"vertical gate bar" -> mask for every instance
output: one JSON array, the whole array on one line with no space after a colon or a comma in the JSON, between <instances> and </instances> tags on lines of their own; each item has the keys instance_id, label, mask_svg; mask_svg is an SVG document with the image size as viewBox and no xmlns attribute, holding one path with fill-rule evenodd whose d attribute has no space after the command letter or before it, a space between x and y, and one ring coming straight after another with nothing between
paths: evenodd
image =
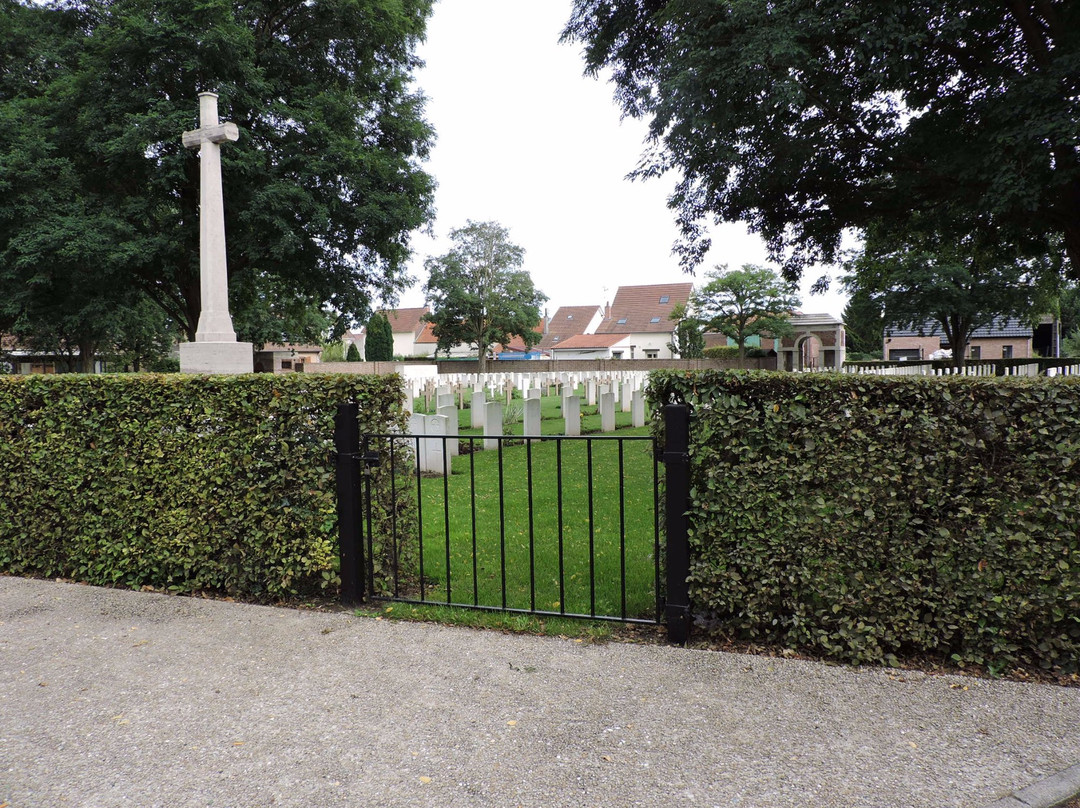
<instances>
[{"instance_id":1,"label":"vertical gate bar","mask_svg":"<svg viewBox=\"0 0 1080 808\"><path fill-rule=\"evenodd\" d=\"M621 617L625 620L627 616L626 599L626 537L625 514L625 489L624 438L618 438L618 468L619 490L619 519L620 553L621 608Z\"/></svg>"},{"instance_id":2,"label":"vertical gate bar","mask_svg":"<svg viewBox=\"0 0 1080 808\"><path fill-rule=\"evenodd\" d=\"M505 524L504 489L503 438L499 437L497 441L498 481L499 514L500 536L500 558L501 580L501 603L504 610L507 606L506 565Z\"/></svg>"},{"instance_id":3,"label":"vertical gate bar","mask_svg":"<svg viewBox=\"0 0 1080 808\"><path fill-rule=\"evenodd\" d=\"M588 547L590 598L590 615L595 617L596 613L595 592L595 536L594 513L593 472L593 441L590 437L587 441L587 479L588 501L589 539Z\"/></svg>"},{"instance_id":4,"label":"vertical gate bar","mask_svg":"<svg viewBox=\"0 0 1080 808\"><path fill-rule=\"evenodd\" d=\"M556 439L556 470L558 538L558 569L560 613L565 613L566 605L564 568L563 507L562 462L562 446L564 442L560 439Z\"/></svg>"},{"instance_id":5,"label":"vertical gate bar","mask_svg":"<svg viewBox=\"0 0 1080 808\"><path fill-rule=\"evenodd\" d=\"M689 497L689 409L686 405L670 404L664 406L665 438L664 460L666 468L667 584L666 611L669 641L683 645L689 637L690 624L688 580L689 573L688 523Z\"/></svg>"},{"instance_id":6,"label":"vertical gate bar","mask_svg":"<svg viewBox=\"0 0 1080 808\"><path fill-rule=\"evenodd\" d=\"M534 516L533 478L532 455L532 442L527 440L526 445L527 480L528 506L529 556L530 594L530 608L532 612L536 610L535 561Z\"/></svg>"},{"instance_id":7,"label":"vertical gate bar","mask_svg":"<svg viewBox=\"0 0 1080 808\"><path fill-rule=\"evenodd\" d=\"M367 581L367 592L373 593L375 589L374 582L374 565L369 562L373 559L374 547L372 523L373 498L372 489L373 472L365 463L360 482L364 492L362 500L364 510L360 540L361 544L360 570L363 580ZM364 453L367 454L368 438L364 437Z\"/></svg>"},{"instance_id":8,"label":"vertical gate bar","mask_svg":"<svg viewBox=\"0 0 1080 808\"><path fill-rule=\"evenodd\" d=\"M653 441L653 510L654 570L654 583L655 617L657 624L661 623L663 619L663 614L661 584L661 568L660 555L661 551L660 538L660 476L659 472L660 462L660 456L657 447L656 437Z\"/></svg>"},{"instance_id":9,"label":"vertical gate bar","mask_svg":"<svg viewBox=\"0 0 1080 808\"><path fill-rule=\"evenodd\" d=\"M417 512L418 526L417 524L420 597L421 602L426 601L426 591L424 559L423 500L421 469L420 470L420 453L421 441L420 437L413 436L416 464L417 506Z\"/></svg>"},{"instance_id":10,"label":"vertical gate bar","mask_svg":"<svg viewBox=\"0 0 1080 808\"><path fill-rule=\"evenodd\" d=\"M452 603L451 578L451 540L449 498L449 479L450 475L448 437L442 437L443 489L443 505L445 532L446 597L447 604Z\"/></svg>"},{"instance_id":11,"label":"vertical gate bar","mask_svg":"<svg viewBox=\"0 0 1080 808\"><path fill-rule=\"evenodd\" d=\"M472 536L472 568L473 606L479 605L478 588L477 549L477 531L475 457L476 448L475 439L470 437L470 451L469 455L470 467L471 524Z\"/></svg>"},{"instance_id":12,"label":"vertical gate bar","mask_svg":"<svg viewBox=\"0 0 1080 808\"><path fill-rule=\"evenodd\" d=\"M334 438L336 461L337 514L339 528L340 578L341 582L340 599L344 605L353 605L363 601L362 556L362 540L360 535L359 510L360 489L356 458L359 451L358 404L350 402L338 405L335 415Z\"/></svg>"},{"instance_id":13,"label":"vertical gate bar","mask_svg":"<svg viewBox=\"0 0 1080 808\"><path fill-rule=\"evenodd\" d=\"M391 536L393 556L393 592L395 598L400 596L400 552L401 544L399 530L396 485L396 456L394 440L383 438L387 443L389 454L389 465L391 484Z\"/></svg>"}]
</instances>

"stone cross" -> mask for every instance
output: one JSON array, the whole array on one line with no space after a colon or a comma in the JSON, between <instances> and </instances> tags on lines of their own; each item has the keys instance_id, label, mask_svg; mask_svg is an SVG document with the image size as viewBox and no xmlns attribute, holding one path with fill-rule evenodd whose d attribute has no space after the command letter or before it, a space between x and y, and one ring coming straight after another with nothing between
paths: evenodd
<instances>
[{"instance_id":1,"label":"stone cross","mask_svg":"<svg viewBox=\"0 0 1080 808\"><path fill-rule=\"evenodd\" d=\"M200 105L200 129L184 132L182 137L184 146L190 149L199 149L200 165L200 276L201 312L196 335L196 342L236 342L236 337L228 307L227 274L220 152L220 144L227 141L237 141L239 134L235 123L218 123L217 94L209 92L199 93Z\"/></svg>"}]
</instances>

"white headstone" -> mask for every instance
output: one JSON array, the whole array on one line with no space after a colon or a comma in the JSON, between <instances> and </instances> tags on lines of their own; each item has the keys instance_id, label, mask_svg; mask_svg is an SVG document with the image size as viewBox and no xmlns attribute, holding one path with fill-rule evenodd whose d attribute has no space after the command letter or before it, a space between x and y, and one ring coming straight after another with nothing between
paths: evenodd
<instances>
[{"instance_id":1,"label":"white headstone","mask_svg":"<svg viewBox=\"0 0 1080 808\"><path fill-rule=\"evenodd\" d=\"M600 400L601 432L615 432L615 395L609 391L600 395Z\"/></svg>"},{"instance_id":2,"label":"white headstone","mask_svg":"<svg viewBox=\"0 0 1080 808\"><path fill-rule=\"evenodd\" d=\"M485 450L498 449L500 441L494 438L503 435L503 407L500 401L487 402L485 409L485 422L483 428L484 436L493 436L490 438L486 438L483 442Z\"/></svg>"},{"instance_id":3,"label":"white headstone","mask_svg":"<svg viewBox=\"0 0 1080 808\"><path fill-rule=\"evenodd\" d=\"M567 396L562 399L562 409L564 420L564 431L566 436L579 436L581 433L581 400L578 396Z\"/></svg>"},{"instance_id":4,"label":"white headstone","mask_svg":"<svg viewBox=\"0 0 1080 808\"><path fill-rule=\"evenodd\" d=\"M523 431L526 436L538 436L542 434L541 429L541 401L539 397L530 397L524 401Z\"/></svg>"},{"instance_id":5,"label":"white headstone","mask_svg":"<svg viewBox=\"0 0 1080 808\"><path fill-rule=\"evenodd\" d=\"M200 92L200 129L184 132L182 138L185 148L199 149L200 167L200 289L201 311L194 343L180 343L180 371L190 373L249 373L253 371L253 352L251 343L237 342L228 306L227 269L220 154L220 143L238 140L238 130L235 124L218 122L217 94Z\"/></svg>"},{"instance_id":6,"label":"white headstone","mask_svg":"<svg viewBox=\"0 0 1080 808\"><path fill-rule=\"evenodd\" d=\"M446 442L447 451L450 457L458 456L459 452L459 445L458 441L459 429L458 409L452 403L450 406L440 407L437 412L446 418L445 433L450 439Z\"/></svg>"},{"instance_id":7,"label":"white headstone","mask_svg":"<svg viewBox=\"0 0 1080 808\"><path fill-rule=\"evenodd\" d=\"M470 421L472 429L481 429L485 421L485 414L486 396L484 390L473 391L471 402Z\"/></svg>"},{"instance_id":8,"label":"white headstone","mask_svg":"<svg viewBox=\"0 0 1080 808\"><path fill-rule=\"evenodd\" d=\"M641 427L645 426L645 408L644 393L639 390L635 390L632 395L631 412L632 425L635 427Z\"/></svg>"}]
</instances>

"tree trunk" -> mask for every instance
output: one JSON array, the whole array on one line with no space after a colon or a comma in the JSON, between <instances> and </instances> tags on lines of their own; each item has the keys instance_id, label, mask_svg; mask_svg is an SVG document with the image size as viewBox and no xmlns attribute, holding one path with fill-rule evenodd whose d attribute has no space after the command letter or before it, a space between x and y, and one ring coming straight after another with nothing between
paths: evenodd
<instances>
[{"instance_id":1,"label":"tree trunk","mask_svg":"<svg viewBox=\"0 0 1080 808\"><path fill-rule=\"evenodd\" d=\"M79 358L79 372L84 373L94 373L94 360L97 346L95 342L89 341L78 343L80 355Z\"/></svg>"},{"instance_id":2,"label":"tree trunk","mask_svg":"<svg viewBox=\"0 0 1080 808\"><path fill-rule=\"evenodd\" d=\"M478 350L478 373L482 374L487 372L487 363L486 350L487 346L479 345Z\"/></svg>"}]
</instances>

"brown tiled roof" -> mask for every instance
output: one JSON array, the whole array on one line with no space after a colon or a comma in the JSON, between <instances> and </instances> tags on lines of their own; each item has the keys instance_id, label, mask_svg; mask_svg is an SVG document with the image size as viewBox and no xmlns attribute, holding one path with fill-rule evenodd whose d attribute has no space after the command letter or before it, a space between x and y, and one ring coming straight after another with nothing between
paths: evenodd
<instances>
[{"instance_id":1,"label":"brown tiled roof","mask_svg":"<svg viewBox=\"0 0 1080 808\"><path fill-rule=\"evenodd\" d=\"M390 322L392 333L411 333L418 337L425 324L421 318L431 310L427 307L421 307L381 311Z\"/></svg>"},{"instance_id":2,"label":"brown tiled roof","mask_svg":"<svg viewBox=\"0 0 1080 808\"><path fill-rule=\"evenodd\" d=\"M692 283L675 283L638 286L620 286L611 307L610 316L603 321L597 329L597 334L660 333L670 333L676 324L668 318L676 304L688 302L692 288Z\"/></svg>"},{"instance_id":3,"label":"brown tiled roof","mask_svg":"<svg viewBox=\"0 0 1080 808\"><path fill-rule=\"evenodd\" d=\"M416 344L437 344L437 339L434 334L434 323L428 322L422 324L422 330L415 340Z\"/></svg>"},{"instance_id":4,"label":"brown tiled roof","mask_svg":"<svg viewBox=\"0 0 1080 808\"><path fill-rule=\"evenodd\" d=\"M538 345L539 349L556 347L570 337L576 335L583 334L601 307L594 305L592 306L565 306L558 309L548 324L548 332Z\"/></svg>"},{"instance_id":5,"label":"brown tiled roof","mask_svg":"<svg viewBox=\"0 0 1080 808\"><path fill-rule=\"evenodd\" d=\"M612 347L627 338L627 334L581 334L568 337L552 348L552 350L573 349L602 348Z\"/></svg>"}]
</instances>

